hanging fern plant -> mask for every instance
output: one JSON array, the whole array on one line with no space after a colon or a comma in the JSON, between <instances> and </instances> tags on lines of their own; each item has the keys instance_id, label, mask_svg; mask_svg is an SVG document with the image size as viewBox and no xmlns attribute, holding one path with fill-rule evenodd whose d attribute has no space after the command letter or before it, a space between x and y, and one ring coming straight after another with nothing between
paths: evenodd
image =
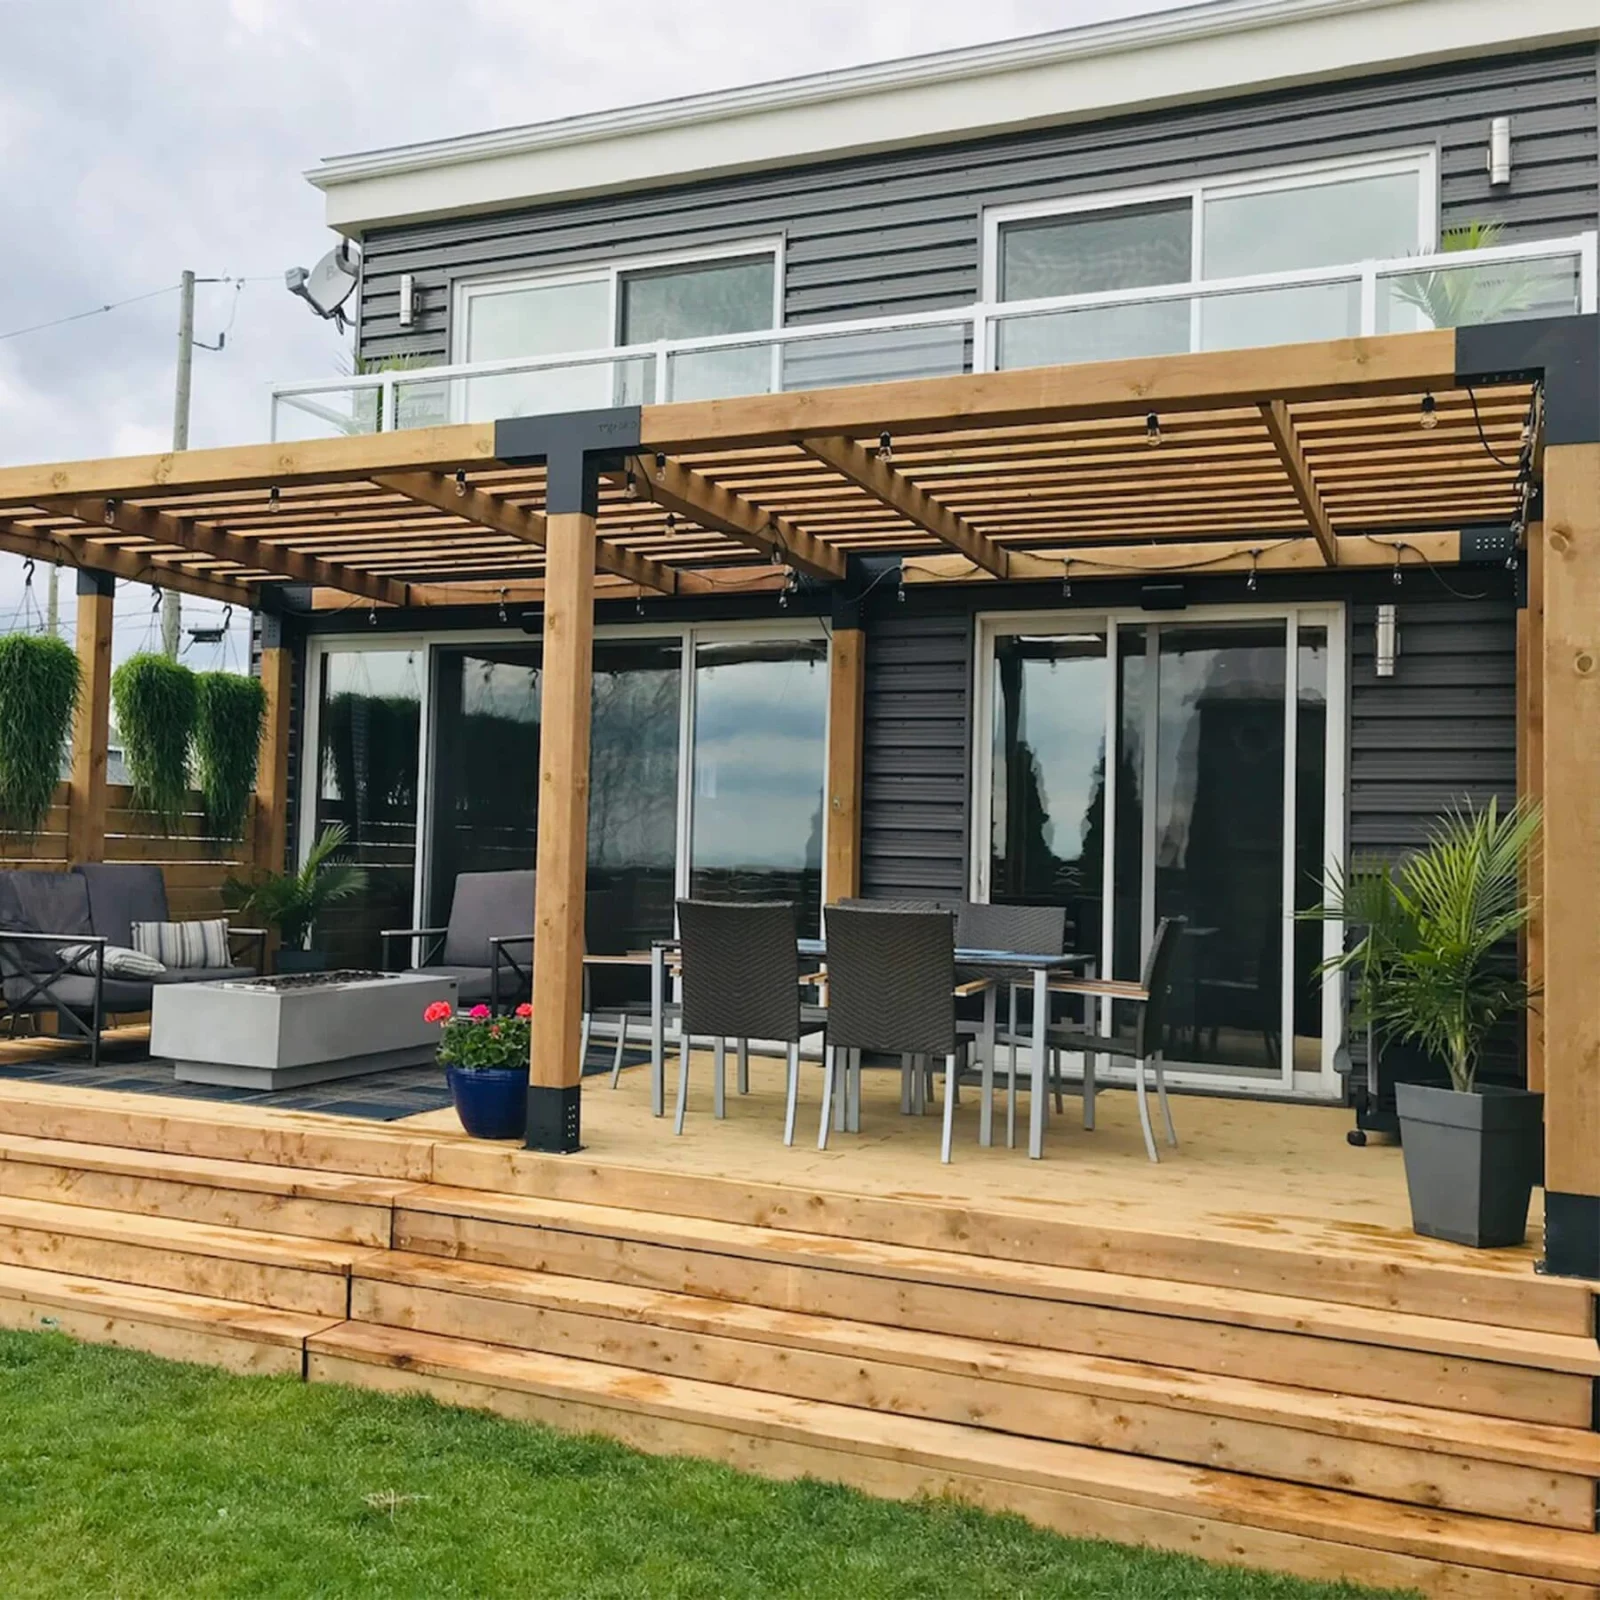
<instances>
[{"instance_id":1,"label":"hanging fern plant","mask_svg":"<svg viewBox=\"0 0 1600 1600\"><path fill-rule=\"evenodd\" d=\"M196 675L189 668L163 655L144 653L129 658L112 676L112 697L131 780L135 807L152 813L167 834L177 832L187 805L189 790L189 750L196 722L197 698Z\"/></svg>"},{"instance_id":2,"label":"hanging fern plant","mask_svg":"<svg viewBox=\"0 0 1600 1600\"><path fill-rule=\"evenodd\" d=\"M265 690L255 677L219 671L199 674L197 681L197 713L194 738L197 780L203 799L208 834L219 839L237 840L242 834L255 781L261 727L265 709Z\"/></svg>"},{"instance_id":3,"label":"hanging fern plant","mask_svg":"<svg viewBox=\"0 0 1600 1600\"><path fill-rule=\"evenodd\" d=\"M0 639L0 821L8 829L31 837L39 832L48 814L70 742L72 721L80 689L80 668L74 649L58 637L14 634Z\"/></svg>"}]
</instances>

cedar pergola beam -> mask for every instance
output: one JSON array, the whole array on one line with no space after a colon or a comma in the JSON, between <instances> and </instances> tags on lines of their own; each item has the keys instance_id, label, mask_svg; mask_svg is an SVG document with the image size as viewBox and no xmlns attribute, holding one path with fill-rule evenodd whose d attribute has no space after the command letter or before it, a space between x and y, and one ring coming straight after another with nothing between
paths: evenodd
<instances>
[{"instance_id":1,"label":"cedar pergola beam","mask_svg":"<svg viewBox=\"0 0 1600 1600\"><path fill-rule=\"evenodd\" d=\"M677 461L638 457L633 465L634 482L657 505L700 526L725 535L813 577L831 581L843 581L847 570L846 556L782 517L769 513Z\"/></svg>"},{"instance_id":2,"label":"cedar pergola beam","mask_svg":"<svg viewBox=\"0 0 1600 1600\"><path fill-rule=\"evenodd\" d=\"M43 497L39 502L42 509L73 518L89 527L103 525L157 544L173 545L246 568L276 572L298 583L336 589L381 604L403 608L408 602L406 584L291 549L263 551L252 542L213 522L172 515L143 506L126 504L109 497ZM76 530L61 530L66 537L76 536Z\"/></svg>"},{"instance_id":3,"label":"cedar pergola beam","mask_svg":"<svg viewBox=\"0 0 1600 1600\"><path fill-rule=\"evenodd\" d=\"M243 584L191 573L182 568L71 534L59 535L51 531L26 528L0 517L0 550L76 569L97 569L132 582L157 585L199 597L252 609L260 606L261 590Z\"/></svg>"},{"instance_id":4,"label":"cedar pergola beam","mask_svg":"<svg viewBox=\"0 0 1600 1600\"><path fill-rule=\"evenodd\" d=\"M875 454L865 449L856 439L840 436L808 437L801 443L811 455L881 502L997 578L1009 577L1009 553Z\"/></svg>"},{"instance_id":5,"label":"cedar pergola beam","mask_svg":"<svg viewBox=\"0 0 1600 1600\"><path fill-rule=\"evenodd\" d=\"M509 536L543 550L548 542L547 519L510 501L465 483L458 487L454 480L437 472L378 473L371 481L380 488L398 493L413 501L463 518L482 528ZM595 539L595 566L603 571L668 595L678 592L677 574L672 568L607 541Z\"/></svg>"},{"instance_id":6,"label":"cedar pergola beam","mask_svg":"<svg viewBox=\"0 0 1600 1600\"><path fill-rule=\"evenodd\" d=\"M1262 419L1300 507L1328 566L1338 565L1339 545L1324 503L1286 403L1275 398L1260 405Z\"/></svg>"}]
</instances>

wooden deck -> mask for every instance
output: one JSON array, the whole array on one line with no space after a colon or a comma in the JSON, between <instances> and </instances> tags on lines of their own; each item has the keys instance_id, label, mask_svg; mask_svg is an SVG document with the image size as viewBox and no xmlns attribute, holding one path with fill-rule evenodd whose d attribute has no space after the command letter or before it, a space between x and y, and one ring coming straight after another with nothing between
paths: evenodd
<instances>
[{"instance_id":1,"label":"wooden deck","mask_svg":"<svg viewBox=\"0 0 1600 1600\"><path fill-rule=\"evenodd\" d=\"M902 1120L891 1078L869 1075L862 1134L784 1150L773 1065L754 1062L752 1091L714 1121L705 1066L683 1139L649 1114L643 1073L588 1081L583 1154L562 1158L464 1139L447 1113L387 1124L27 1083L0 1083L0 1319L232 1366L405 1390L622 1438L646 1450L703 1454L776 1476L811 1474L894 1496L948 1492L1054 1527L1276 1569L1466 1597L1600 1598L1600 1436L1592 1427L1600 1357L1590 1288L1532 1275L1533 1248L1485 1255L1411 1237L1397 1150L1346 1146L1341 1112L1179 1099L1180 1148L1157 1169L1145 1162L1128 1095L1106 1094L1095 1134L1080 1130L1075 1102L1052 1126L1046 1161L976 1146L976 1105L963 1105L955 1164L940 1167L935 1122Z\"/></svg>"}]
</instances>

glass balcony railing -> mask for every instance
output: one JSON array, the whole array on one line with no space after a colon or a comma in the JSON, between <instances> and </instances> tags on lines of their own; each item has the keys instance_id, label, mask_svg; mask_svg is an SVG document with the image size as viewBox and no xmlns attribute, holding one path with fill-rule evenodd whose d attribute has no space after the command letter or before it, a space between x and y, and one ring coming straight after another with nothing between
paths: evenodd
<instances>
[{"instance_id":1,"label":"glass balcony railing","mask_svg":"<svg viewBox=\"0 0 1600 1600\"><path fill-rule=\"evenodd\" d=\"M285 441L629 404L659 404L1037 366L1135 358L1452 327L1596 310L1597 235L1271 274L1020 302L984 303L934 312L491 362L382 370L350 378L279 385L272 395L272 439Z\"/></svg>"}]
</instances>

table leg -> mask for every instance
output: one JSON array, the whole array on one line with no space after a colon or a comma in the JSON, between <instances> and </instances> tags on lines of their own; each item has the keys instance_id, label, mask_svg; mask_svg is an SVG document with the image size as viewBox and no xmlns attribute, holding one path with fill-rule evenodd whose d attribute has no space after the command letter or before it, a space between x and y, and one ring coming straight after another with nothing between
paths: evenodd
<instances>
[{"instance_id":1,"label":"table leg","mask_svg":"<svg viewBox=\"0 0 1600 1600\"><path fill-rule=\"evenodd\" d=\"M651 1092L652 1114L657 1117L664 1115L664 1020L666 964L664 947L652 946L651 959Z\"/></svg>"},{"instance_id":2,"label":"table leg","mask_svg":"<svg viewBox=\"0 0 1600 1600\"><path fill-rule=\"evenodd\" d=\"M998 993L997 986L992 983L985 989L981 1045L981 1070L982 1076L979 1143L982 1147L991 1147L993 1142L993 1105L996 1046L996 1017Z\"/></svg>"},{"instance_id":3,"label":"table leg","mask_svg":"<svg viewBox=\"0 0 1600 1600\"><path fill-rule=\"evenodd\" d=\"M1040 967L1033 974L1033 1066L1030 1105L1029 1155L1033 1160L1042 1158L1045 1111L1048 1032L1048 970Z\"/></svg>"}]
</instances>

